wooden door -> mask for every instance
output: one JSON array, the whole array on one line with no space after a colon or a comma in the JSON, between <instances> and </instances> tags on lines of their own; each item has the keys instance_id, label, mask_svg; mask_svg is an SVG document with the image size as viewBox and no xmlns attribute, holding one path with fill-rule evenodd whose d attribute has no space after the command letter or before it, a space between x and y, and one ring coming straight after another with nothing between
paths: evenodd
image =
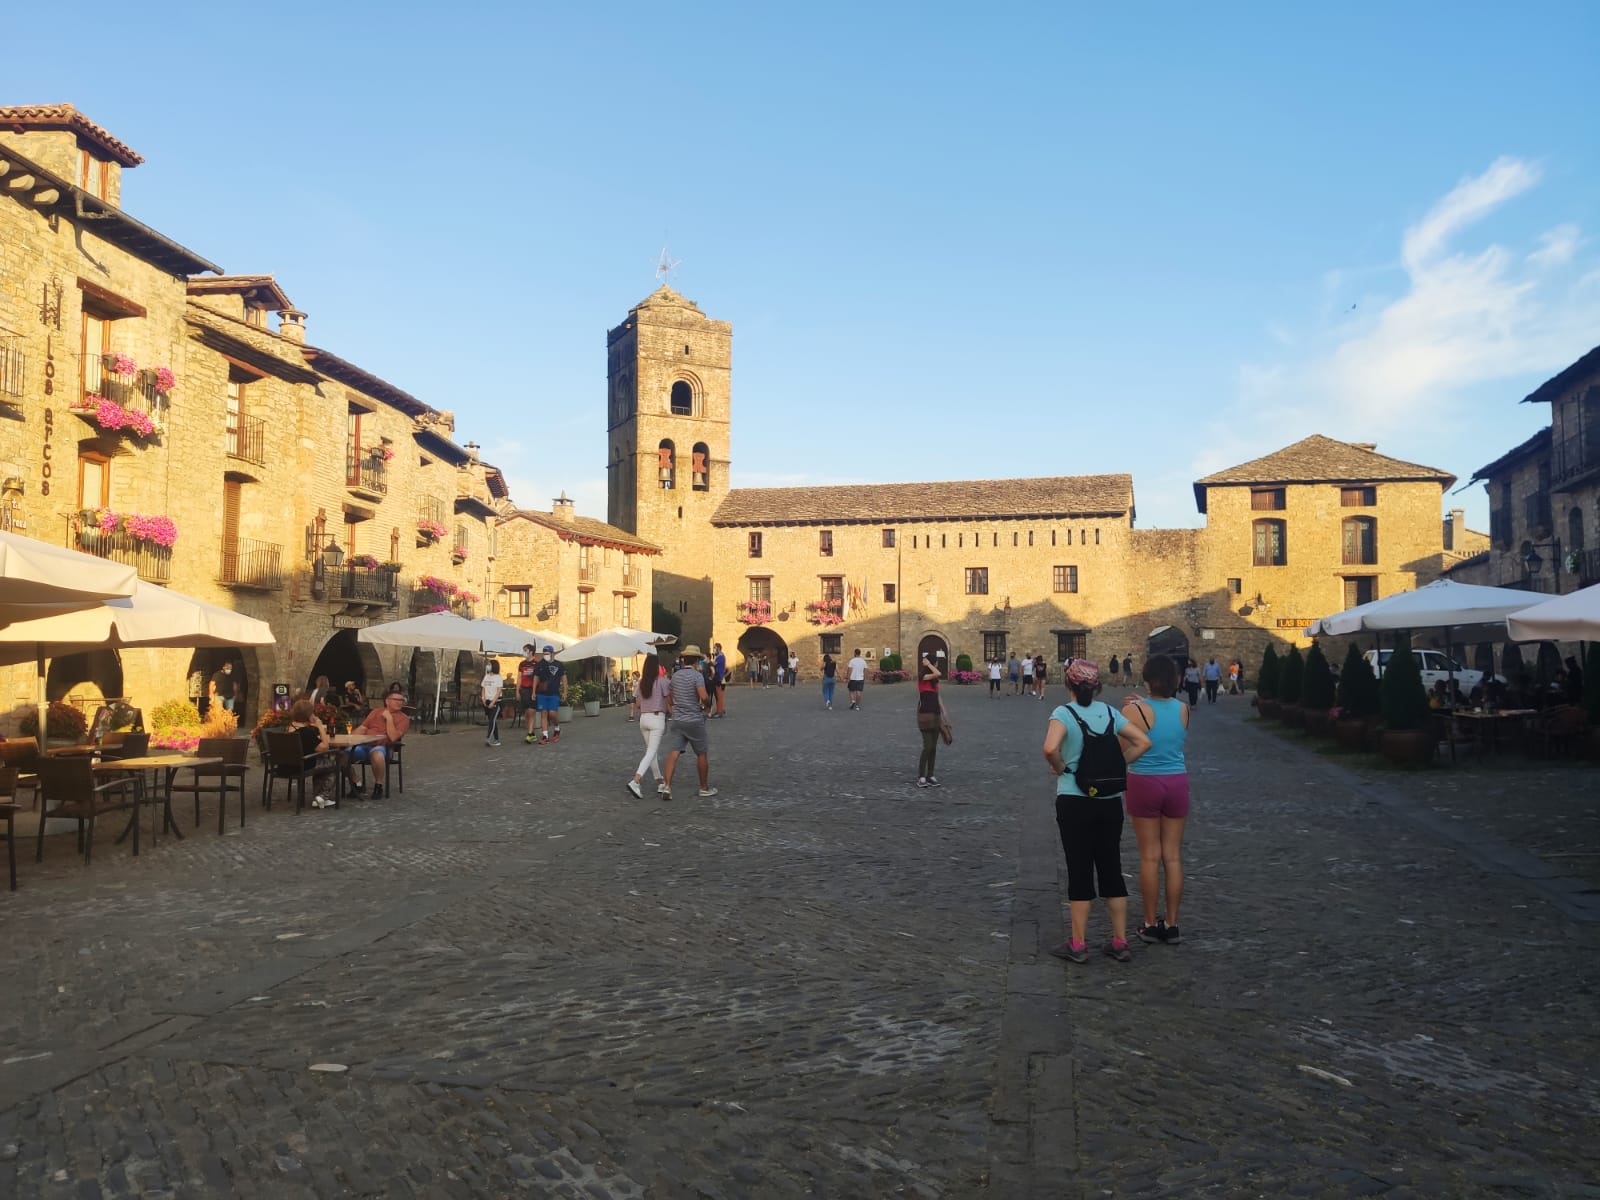
<instances>
[{"instance_id":1,"label":"wooden door","mask_svg":"<svg viewBox=\"0 0 1600 1200\"><path fill-rule=\"evenodd\" d=\"M222 546L222 581L227 582L239 582L239 516L242 485L238 480L224 480Z\"/></svg>"}]
</instances>

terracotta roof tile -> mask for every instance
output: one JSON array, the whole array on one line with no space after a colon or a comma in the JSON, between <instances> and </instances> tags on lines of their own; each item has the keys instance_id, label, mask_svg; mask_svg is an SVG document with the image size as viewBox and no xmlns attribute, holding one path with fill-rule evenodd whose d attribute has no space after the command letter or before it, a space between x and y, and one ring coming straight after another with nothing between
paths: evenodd
<instances>
[{"instance_id":1,"label":"terracotta roof tile","mask_svg":"<svg viewBox=\"0 0 1600 1200\"><path fill-rule=\"evenodd\" d=\"M626 531L595 519L576 515L566 518L534 510L516 509L505 514L505 519L522 518L551 529L561 535L648 553L661 553L661 547Z\"/></svg>"},{"instance_id":2,"label":"terracotta roof tile","mask_svg":"<svg viewBox=\"0 0 1600 1200\"><path fill-rule=\"evenodd\" d=\"M145 161L142 157L102 127L92 122L71 104L0 106L0 125L20 133L30 130L69 130L94 143L125 167L134 167Z\"/></svg>"},{"instance_id":3,"label":"terracotta roof tile","mask_svg":"<svg viewBox=\"0 0 1600 1200\"><path fill-rule=\"evenodd\" d=\"M1448 472L1378 454L1368 446L1340 441L1321 435L1313 435L1299 442L1257 459L1220 471L1196 481L1194 488L1199 511L1206 512L1206 487L1269 484L1405 481L1436 481L1447 488L1456 478Z\"/></svg>"},{"instance_id":4,"label":"terracotta roof tile","mask_svg":"<svg viewBox=\"0 0 1600 1200\"><path fill-rule=\"evenodd\" d=\"M718 526L822 523L831 524L1125 514L1133 508L1133 483L1129 474L1045 478L731 490L711 519Z\"/></svg>"}]
</instances>

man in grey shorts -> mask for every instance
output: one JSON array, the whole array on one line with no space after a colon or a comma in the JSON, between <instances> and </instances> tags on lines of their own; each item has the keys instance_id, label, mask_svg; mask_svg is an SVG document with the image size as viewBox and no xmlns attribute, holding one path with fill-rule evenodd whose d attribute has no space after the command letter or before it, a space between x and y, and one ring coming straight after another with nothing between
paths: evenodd
<instances>
[{"instance_id":1,"label":"man in grey shorts","mask_svg":"<svg viewBox=\"0 0 1600 1200\"><path fill-rule=\"evenodd\" d=\"M702 656L699 646L692 644L683 648L669 684L670 699L669 720L666 738L668 754L664 769L665 788L661 794L663 799L670 800L673 775L680 753L687 749L694 751L697 765L700 797L711 797L717 795L717 789L709 785L708 741L706 714L712 703L699 662Z\"/></svg>"}]
</instances>

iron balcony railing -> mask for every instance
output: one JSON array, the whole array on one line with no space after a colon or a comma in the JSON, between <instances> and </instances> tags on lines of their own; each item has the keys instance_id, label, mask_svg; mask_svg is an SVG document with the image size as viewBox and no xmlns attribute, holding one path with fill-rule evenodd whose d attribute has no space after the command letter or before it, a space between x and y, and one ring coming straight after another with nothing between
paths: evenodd
<instances>
[{"instance_id":1,"label":"iron balcony railing","mask_svg":"<svg viewBox=\"0 0 1600 1200\"><path fill-rule=\"evenodd\" d=\"M278 544L252 539L241 538L222 542L219 581L225 585L245 589L276 590L284 586L281 566L282 548Z\"/></svg>"},{"instance_id":2,"label":"iron balcony railing","mask_svg":"<svg viewBox=\"0 0 1600 1200\"><path fill-rule=\"evenodd\" d=\"M120 375L104 369L100 359L90 358L85 362L84 395L98 394L124 408L144 412L154 418L161 419L165 416L166 398L156 389L154 373L142 371L133 375Z\"/></svg>"},{"instance_id":3,"label":"iron balcony railing","mask_svg":"<svg viewBox=\"0 0 1600 1200\"><path fill-rule=\"evenodd\" d=\"M22 346L12 343L2 343L0 347L0 394L20 397L23 393L26 359Z\"/></svg>"},{"instance_id":4,"label":"iron balcony railing","mask_svg":"<svg viewBox=\"0 0 1600 1200\"><path fill-rule=\"evenodd\" d=\"M337 583L338 598L345 601L392 605L398 604L398 577L394 572L356 568L344 570L339 576Z\"/></svg>"},{"instance_id":5,"label":"iron balcony railing","mask_svg":"<svg viewBox=\"0 0 1600 1200\"><path fill-rule=\"evenodd\" d=\"M260 465L265 464L265 419L231 412L227 416L226 437L226 452L229 457Z\"/></svg>"},{"instance_id":6,"label":"iron balcony railing","mask_svg":"<svg viewBox=\"0 0 1600 1200\"><path fill-rule=\"evenodd\" d=\"M1583 436L1573 435L1552 443L1552 479L1558 485L1574 483L1600 471L1600 439L1590 438L1586 440Z\"/></svg>"},{"instance_id":7,"label":"iron balcony railing","mask_svg":"<svg viewBox=\"0 0 1600 1200\"><path fill-rule=\"evenodd\" d=\"M409 607L411 615L419 615L441 610L448 610L472 619L474 612L474 605L457 595L451 595L428 588L416 587L410 593Z\"/></svg>"},{"instance_id":8,"label":"iron balcony railing","mask_svg":"<svg viewBox=\"0 0 1600 1200\"><path fill-rule=\"evenodd\" d=\"M377 495L387 495L387 470L383 461L367 457L347 459L347 469L346 482L348 488L365 491Z\"/></svg>"},{"instance_id":9,"label":"iron balcony railing","mask_svg":"<svg viewBox=\"0 0 1600 1200\"><path fill-rule=\"evenodd\" d=\"M419 499L417 515L419 522L428 521L439 526L446 526L446 508L444 502L436 497L424 497Z\"/></svg>"},{"instance_id":10,"label":"iron balcony railing","mask_svg":"<svg viewBox=\"0 0 1600 1200\"><path fill-rule=\"evenodd\" d=\"M1578 574L1580 585L1586 587L1600 582L1600 548L1584 549L1579 552Z\"/></svg>"},{"instance_id":11,"label":"iron balcony railing","mask_svg":"<svg viewBox=\"0 0 1600 1200\"><path fill-rule=\"evenodd\" d=\"M578 571L578 577L580 582L587 582L591 583L599 581L600 571L598 564L591 563L586 565L580 565Z\"/></svg>"},{"instance_id":12,"label":"iron balcony railing","mask_svg":"<svg viewBox=\"0 0 1600 1200\"><path fill-rule=\"evenodd\" d=\"M85 553L134 567L140 579L150 582L164 584L170 581L172 548L136 538L123 532L109 533L90 528L78 528L75 533L75 546Z\"/></svg>"}]
</instances>

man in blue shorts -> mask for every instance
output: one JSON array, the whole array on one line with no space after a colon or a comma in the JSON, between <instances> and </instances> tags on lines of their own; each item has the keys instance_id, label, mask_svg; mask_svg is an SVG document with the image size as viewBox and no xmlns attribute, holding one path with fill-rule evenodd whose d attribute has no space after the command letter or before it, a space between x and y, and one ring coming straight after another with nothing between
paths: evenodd
<instances>
[{"instance_id":1,"label":"man in blue shorts","mask_svg":"<svg viewBox=\"0 0 1600 1200\"><path fill-rule=\"evenodd\" d=\"M540 745L559 740L560 732L558 709L565 700L567 689L567 679L564 665L554 659L554 646L546 645L534 671L536 707L542 727L539 739ZM535 740L531 731L524 741L531 743Z\"/></svg>"}]
</instances>

